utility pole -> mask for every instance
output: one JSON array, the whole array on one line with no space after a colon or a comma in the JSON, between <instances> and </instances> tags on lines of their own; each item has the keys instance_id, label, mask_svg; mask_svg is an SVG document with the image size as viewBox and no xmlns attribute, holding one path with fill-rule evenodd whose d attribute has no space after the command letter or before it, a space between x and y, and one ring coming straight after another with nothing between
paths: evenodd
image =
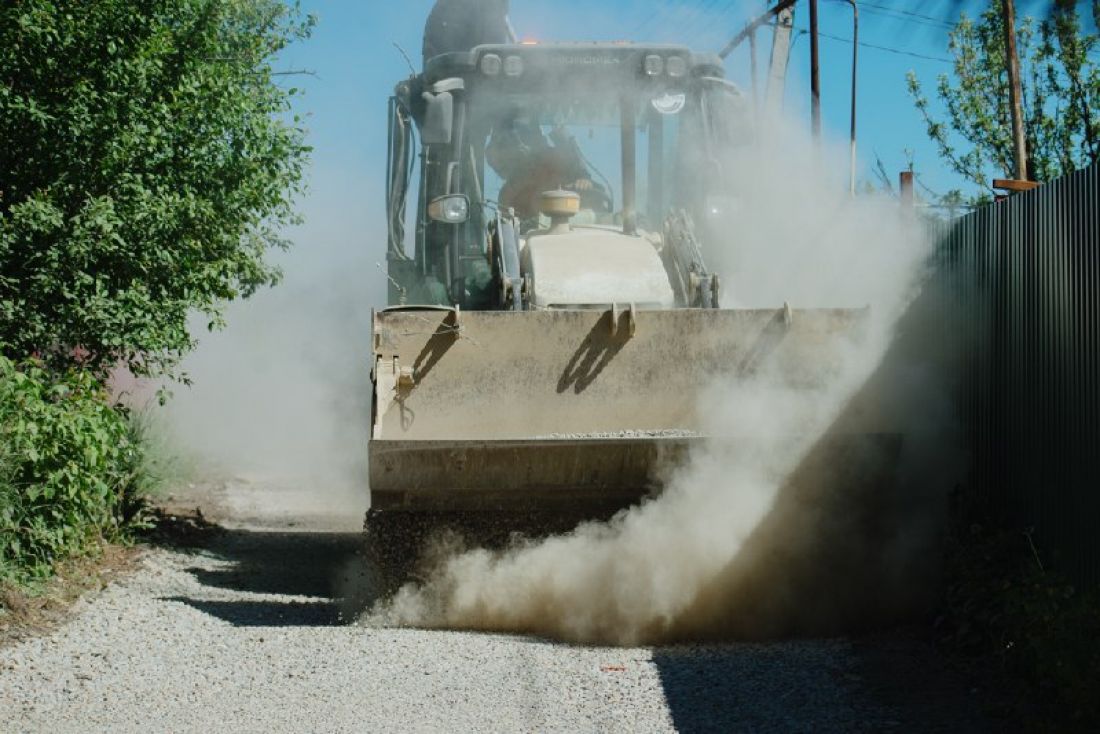
<instances>
[{"instance_id":1,"label":"utility pole","mask_svg":"<svg viewBox=\"0 0 1100 734\"><path fill-rule=\"evenodd\" d=\"M773 43L767 73L764 108L769 119L776 119L780 113L783 103L786 75L790 52L790 45L794 16L793 3L776 13Z\"/></svg>"},{"instance_id":2,"label":"utility pole","mask_svg":"<svg viewBox=\"0 0 1100 734\"><path fill-rule=\"evenodd\" d=\"M750 63L754 109L759 110L759 100L757 61L757 53L756 30L754 29L749 33L750 55Z\"/></svg>"},{"instance_id":3,"label":"utility pole","mask_svg":"<svg viewBox=\"0 0 1100 734\"><path fill-rule=\"evenodd\" d=\"M850 195L855 196L856 165L857 153L856 147L857 133L857 80L859 35L858 8L856 0L847 0L852 7L853 19L852 63L851 76L851 98L850 121Z\"/></svg>"},{"instance_id":4,"label":"utility pole","mask_svg":"<svg viewBox=\"0 0 1100 734\"><path fill-rule=\"evenodd\" d=\"M1028 159L1022 107L1022 91L1015 31L1015 13L1013 0L1002 0L1004 33L1005 37L1006 63L1009 82L1010 106L1013 131L1015 179L1023 181L1028 180Z\"/></svg>"},{"instance_id":5,"label":"utility pole","mask_svg":"<svg viewBox=\"0 0 1100 734\"><path fill-rule=\"evenodd\" d=\"M811 99L812 129L815 142L820 144L821 134L820 83L819 64L818 8L818 0L809 0L811 57Z\"/></svg>"},{"instance_id":6,"label":"utility pole","mask_svg":"<svg viewBox=\"0 0 1100 734\"><path fill-rule=\"evenodd\" d=\"M727 43L717 54L724 59L759 27L775 16L780 25L791 26L792 9L798 0L780 0L776 5L747 23L745 27L731 38ZM785 12L787 15L786 20L782 19Z\"/></svg>"},{"instance_id":7,"label":"utility pole","mask_svg":"<svg viewBox=\"0 0 1100 734\"><path fill-rule=\"evenodd\" d=\"M724 59L746 39L750 41L750 51L754 70L753 75L755 85L756 44L755 30L775 17L775 30L769 65L764 107L771 117L777 115L782 105L786 70L789 57L791 31L793 26L794 6L798 0L779 0L775 5L746 24L744 28L733 36L719 52L719 56Z\"/></svg>"}]
</instances>

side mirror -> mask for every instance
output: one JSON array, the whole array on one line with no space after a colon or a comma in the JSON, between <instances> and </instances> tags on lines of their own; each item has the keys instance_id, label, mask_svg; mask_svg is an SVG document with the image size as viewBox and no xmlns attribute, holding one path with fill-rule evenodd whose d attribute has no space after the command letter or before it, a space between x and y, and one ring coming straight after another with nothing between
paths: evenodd
<instances>
[{"instance_id":1,"label":"side mirror","mask_svg":"<svg viewBox=\"0 0 1100 734\"><path fill-rule=\"evenodd\" d=\"M424 121L420 131L422 142L427 145L432 145L436 144L449 145L452 139L454 116L454 101L451 92L446 91L438 93L424 92L422 96L425 103L425 112Z\"/></svg>"},{"instance_id":2,"label":"side mirror","mask_svg":"<svg viewBox=\"0 0 1100 734\"><path fill-rule=\"evenodd\" d=\"M454 92L461 92L466 88L463 78L447 78L433 84L421 94L424 105L424 116L420 131L422 143L429 145L450 145L453 139L454 115Z\"/></svg>"},{"instance_id":3,"label":"side mirror","mask_svg":"<svg viewBox=\"0 0 1100 734\"><path fill-rule=\"evenodd\" d=\"M423 122L420 132L422 143L429 145L450 145L453 138L454 116L454 93L465 90L465 84L463 78L449 78L438 81L421 94L425 107Z\"/></svg>"},{"instance_id":4,"label":"side mirror","mask_svg":"<svg viewBox=\"0 0 1100 734\"><path fill-rule=\"evenodd\" d=\"M442 223L459 224L466 222L469 217L469 201L466 195L460 194L451 194L435 198L429 204L427 209L429 218L433 221Z\"/></svg>"}]
</instances>

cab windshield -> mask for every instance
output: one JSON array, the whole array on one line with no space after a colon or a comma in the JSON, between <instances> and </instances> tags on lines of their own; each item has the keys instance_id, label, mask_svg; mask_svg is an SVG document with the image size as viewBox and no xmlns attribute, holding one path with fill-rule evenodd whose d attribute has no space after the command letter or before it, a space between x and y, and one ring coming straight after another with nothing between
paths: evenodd
<instances>
[{"instance_id":1,"label":"cab windshield","mask_svg":"<svg viewBox=\"0 0 1100 734\"><path fill-rule=\"evenodd\" d=\"M690 130L698 123L687 94L670 91L641 95L599 95L580 92L553 96L528 94L489 94L485 91L471 99L468 144L463 160L462 188L477 209L513 210L526 230L540 225L539 200L542 192L563 188L579 195L582 209L574 223L658 230L671 207L681 203L685 173L693 158Z\"/></svg>"}]
</instances>

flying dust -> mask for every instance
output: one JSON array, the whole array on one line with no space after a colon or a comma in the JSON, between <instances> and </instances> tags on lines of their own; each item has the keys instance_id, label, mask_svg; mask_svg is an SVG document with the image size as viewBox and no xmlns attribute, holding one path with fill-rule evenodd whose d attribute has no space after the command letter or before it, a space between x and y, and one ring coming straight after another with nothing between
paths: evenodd
<instances>
[{"instance_id":1,"label":"flying dust","mask_svg":"<svg viewBox=\"0 0 1100 734\"><path fill-rule=\"evenodd\" d=\"M295 246L275 259L285 272L284 283L229 307L226 330L206 334L203 322L191 325L200 346L182 365L193 386L170 386L174 394L162 413L162 428L194 467L195 482L227 488L225 500L234 516L283 519L300 523L312 516L334 529L358 529L368 504L366 458L370 411L369 350L370 308L385 289L360 235L367 225L357 220L362 207L335 194L327 198L315 195L307 204L306 225L290 234Z\"/></svg>"},{"instance_id":2,"label":"flying dust","mask_svg":"<svg viewBox=\"0 0 1100 734\"><path fill-rule=\"evenodd\" d=\"M812 388L782 385L768 373L766 361L753 375L719 381L701 394L699 404L710 439L670 476L663 493L603 523L585 523L566 535L515 542L507 550L461 549L440 558L422 583L406 585L366 617L387 624L532 633L576 642L632 645L690 639L757 638L796 634L827 634L895 620L920 609L935 581L936 531L957 463L943 447L952 445L950 411L945 409L935 365L935 328L921 291L931 247L920 226L892 198L867 194L853 198L823 171L845 171L842 154L821 153L790 127L754 146L729 152L725 170L745 172L734 196L722 203L726 252L709 254L725 285L724 307L779 307L786 302L797 308L870 308L863 334L820 365Z\"/></svg>"}]
</instances>

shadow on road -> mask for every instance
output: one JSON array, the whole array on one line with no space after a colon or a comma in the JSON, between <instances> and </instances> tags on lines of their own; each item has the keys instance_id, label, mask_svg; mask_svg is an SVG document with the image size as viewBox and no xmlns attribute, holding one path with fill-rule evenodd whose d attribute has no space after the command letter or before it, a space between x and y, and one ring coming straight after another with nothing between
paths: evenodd
<instances>
[{"instance_id":1,"label":"shadow on road","mask_svg":"<svg viewBox=\"0 0 1100 734\"><path fill-rule=\"evenodd\" d=\"M225 563L216 568L198 562L187 570L210 593L170 598L236 626L324 626L349 624L375 601L375 577L363 556L363 539L361 533L299 532L254 529L240 530L214 528L200 537L188 537L186 546L199 549ZM237 593L238 598L225 600L225 591Z\"/></svg>"},{"instance_id":2,"label":"shadow on road","mask_svg":"<svg viewBox=\"0 0 1100 734\"><path fill-rule=\"evenodd\" d=\"M811 648L795 644L787 645L772 643L697 648L677 647L655 650L653 660L657 667L675 728L682 733L731 731L762 732L823 731L856 731L858 723L844 705L838 705L835 678L840 672L825 665Z\"/></svg>"},{"instance_id":3,"label":"shadow on road","mask_svg":"<svg viewBox=\"0 0 1100 734\"><path fill-rule=\"evenodd\" d=\"M195 609L239 627L283 627L306 626L330 626L346 624L339 605L335 602L274 602L252 601L207 601L186 597L171 597L166 600L183 603Z\"/></svg>"},{"instance_id":4,"label":"shadow on road","mask_svg":"<svg viewBox=\"0 0 1100 734\"><path fill-rule=\"evenodd\" d=\"M766 732L834 732L873 731L937 733L1005 731L1001 725L992 722L986 709L997 694L947 663L928 642L901 630L853 640L795 640L761 643L655 649L654 659L676 729L685 734L725 731Z\"/></svg>"}]
</instances>

